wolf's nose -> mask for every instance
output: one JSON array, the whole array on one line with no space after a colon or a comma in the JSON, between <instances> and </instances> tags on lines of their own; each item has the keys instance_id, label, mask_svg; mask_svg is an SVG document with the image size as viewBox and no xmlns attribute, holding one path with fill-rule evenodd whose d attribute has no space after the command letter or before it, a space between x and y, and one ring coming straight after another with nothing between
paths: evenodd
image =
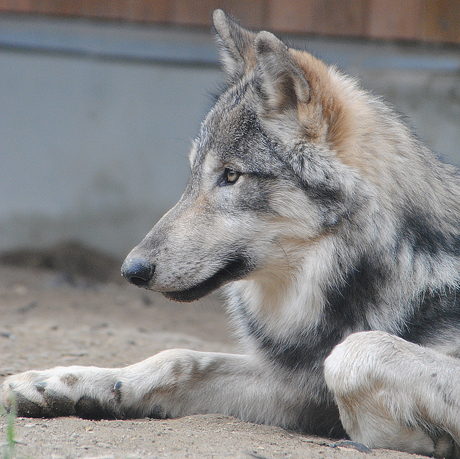
<instances>
[{"instance_id":1,"label":"wolf's nose","mask_svg":"<svg viewBox=\"0 0 460 459\"><path fill-rule=\"evenodd\" d=\"M134 259L129 259L129 258L124 261L121 270L122 275L131 283L139 287L147 288L149 283L153 276L155 270L155 266L150 264L145 260L136 258Z\"/></svg>"}]
</instances>

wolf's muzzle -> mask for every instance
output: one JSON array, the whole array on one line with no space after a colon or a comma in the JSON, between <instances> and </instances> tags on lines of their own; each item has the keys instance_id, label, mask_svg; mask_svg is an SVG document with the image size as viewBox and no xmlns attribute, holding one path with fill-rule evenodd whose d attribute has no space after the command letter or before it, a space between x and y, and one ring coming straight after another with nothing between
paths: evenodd
<instances>
[{"instance_id":1,"label":"wolf's muzzle","mask_svg":"<svg viewBox=\"0 0 460 459\"><path fill-rule=\"evenodd\" d=\"M148 261L140 258L135 258L133 259L127 258L124 262L121 269L122 276L126 278L129 282L139 287L148 288L150 282L154 274L155 270L155 266L150 264Z\"/></svg>"}]
</instances>

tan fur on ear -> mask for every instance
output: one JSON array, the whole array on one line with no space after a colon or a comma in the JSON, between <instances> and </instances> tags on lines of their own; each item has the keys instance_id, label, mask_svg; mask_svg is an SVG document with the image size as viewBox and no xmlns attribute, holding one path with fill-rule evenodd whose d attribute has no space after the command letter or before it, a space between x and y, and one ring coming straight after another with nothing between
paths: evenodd
<instances>
[{"instance_id":1,"label":"tan fur on ear","mask_svg":"<svg viewBox=\"0 0 460 459\"><path fill-rule=\"evenodd\" d=\"M299 122L305 127L305 133L311 139L325 142L335 151L337 155L344 163L360 170L366 174L374 173L370 170L367 153L361 149L357 140L365 137L370 120L375 116L363 97L363 93L358 87L355 81L342 75L333 67L327 65L306 52L290 49L290 52L303 72L310 85L311 100L309 104L299 104L298 109Z\"/></svg>"},{"instance_id":2,"label":"tan fur on ear","mask_svg":"<svg viewBox=\"0 0 460 459\"><path fill-rule=\"evenodd\" d=\"M226 72L232 82L256 70L262 82L263 105L262 115L265 119L273 121L272 125L282 137L291 138L300 137L315 142L328 144L344 163L359 169L368 174L372 173L367 151L363 151L356 140L365 137L369 119L373 117L373 113L355 82L339 73L335 68L327 65L307 52L288 48L285 43L269 32L263 31L256 34L245 29L221 10L216 10L213 15L213 21L219 40L222 59Z\"/></svg>"},{"instance_id":3,"label":"tan fur on ear","mask_svg":"<svg viewBox=\"0 0 460 459\"><path fill-rule=\"evenodd\" d=\"M310 74L307 70L311 67L301 65L297 60L295 54L284 43L271 33L263 31L258 34L255 41L255 48L257 63L257 76L259 80L262 97L262 107L261 116L272 121L271 126L278 131L278 135L288 138L307 137L312 140L325 135L326 130L322 117L321 101L317 98L309 81Z\"/></svg>"},{"instance_id":4,"label":"tan fur on ear","mask_svg":"<svg viewBox=\"0 0 460 459\"><path fill-rule=\"evenodd\" d=\"M308 103L299 100L297 110L299 122L303 129L306 136L313 140L327 141L327 139L334 106L334 99L328 85L328 72L325 64L308 53L290 49L291 54L307 80L310 88L310 98Z\"/></svg>"},{"instance_id":5,"label":"tan fur on ear","mask_svg":"<svg viewBox=\"0 0 460 459\"><path fill-rule=\"evenodd\" d=\"M343 106L340 95L332 83L329 69L325 64L308 53L288 48L284 43L271 33L263 31L258 34L255 41L255 49L263 97L262 103L265 109L262 114L268 119L276 120L277 128L282 132L289 132L288 137L292 135L307 138L311 141L329 143L339 148L341 132L337 127L337 123L343 120Z\"/></svg>"}]
</instances>

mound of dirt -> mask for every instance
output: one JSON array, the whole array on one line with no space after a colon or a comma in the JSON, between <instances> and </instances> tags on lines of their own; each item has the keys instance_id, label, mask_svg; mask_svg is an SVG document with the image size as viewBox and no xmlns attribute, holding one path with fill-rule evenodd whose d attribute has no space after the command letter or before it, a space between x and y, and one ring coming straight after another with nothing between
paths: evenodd
<instances>
[{"instance_id":1,"label":"mound of dirt","mask_svg":"<svg viewBox=\"0 0 460 459\"><path fill-rule=\"evenodd\" d=\"M4 252L0 254L0 263L7 265L20 267L42 269L54 271L58 272L67 277L70 282L78 278L83 278L93 282L115 282L121 280L120 271L121 261L85 245L77 241L66 241L51 247L39 250L35 249L21 249Z\"/></svg>"}]
</instances>

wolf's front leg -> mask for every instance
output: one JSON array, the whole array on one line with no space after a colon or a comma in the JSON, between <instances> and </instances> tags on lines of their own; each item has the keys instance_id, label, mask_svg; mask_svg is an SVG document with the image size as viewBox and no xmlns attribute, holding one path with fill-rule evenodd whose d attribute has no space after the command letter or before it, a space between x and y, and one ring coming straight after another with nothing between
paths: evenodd
<instances>
[{"instance_id":1,"label":"wolf's front leg","mask_svg":"<svg viewBox=\"0 0 460 459\"><path fill-rule=\"evenodd\" d=\"M451 457L460 458L458 446L460 445L460 361L431 349L419 346L387 333L374 331L353 334L335 348L325 362L325 375L328 386L333 392L339 407L341 420L347 432L353 440L374 448L387 448L439 457Z\"/></svg>"},{"instance_id":2,"label":"wolf's front leg","mask_svg":"<svg viewBox=\"0 0 460 459\"><path fill-rule=\"evenodd\" d=\"M2 387L2 401L7 408L16 402L19 415L32 417L73 415L90 418L177 417L185 415L203 413L216 413L234 415L241 418L264 423L289 424L288 413L283 414L275 402L286 395L286 391L276 385L257 360L249 356L198 352L186 350L168 350L139 363L121 369L108 369L92 367L59 367L44 371L31 371L7 378Z\"/></svg>"}]
</instances>

